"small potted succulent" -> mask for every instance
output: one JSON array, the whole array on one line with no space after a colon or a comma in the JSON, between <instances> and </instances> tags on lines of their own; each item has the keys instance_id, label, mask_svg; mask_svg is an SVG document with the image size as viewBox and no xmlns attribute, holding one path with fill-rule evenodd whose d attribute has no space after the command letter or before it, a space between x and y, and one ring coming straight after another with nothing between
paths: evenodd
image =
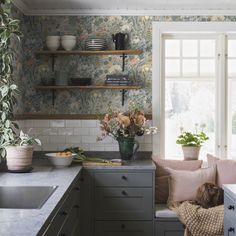
<instances>
[{"instance_id":1,"label":"small potted succulent","mask_svg":"<svg viewBox=\"0 0 236 236\"><path fill-rule=\"evenodd\" d=\"M10 145L5 146L6 155L7 167L9 171L24 172L30 171L32 167L32 161L33 151L34 147L33 146L34 144L39 145L41 145L41 141L38 139L28 136L30 135L22 132L24 131L20 131L20 135L19 136L15 136L15 139L10 142Z\"/></svg>"},{"instance_id":2,"label":"small potted succulent","mask_svg":"<svg viewBox=\"0 0 236 236\"><path fill-rule=\"evenodd\" d=\"M200 150L201 147L204 142L209 139L209 138L203 130L205 126L204 124L201 125L201 129L200 133L197 129L198 125L197 123L195 126L196 127L196 131L194 132L188 132L183 130L185 129L181 128L180 131L181 129L181 133L177 138L176 143L182 145L182 148L185 160L194 160L198 159Z\"/></svg>"}]
</instances>

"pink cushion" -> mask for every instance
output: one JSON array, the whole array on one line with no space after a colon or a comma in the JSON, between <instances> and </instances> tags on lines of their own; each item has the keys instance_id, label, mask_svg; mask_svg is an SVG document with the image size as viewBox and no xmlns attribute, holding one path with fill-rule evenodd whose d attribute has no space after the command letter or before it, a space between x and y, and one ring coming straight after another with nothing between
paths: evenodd
<instances>
[{"instance_id":1,"label":"pink cushion","mask_svg":"<svg viewBox=\"0 0 236 236\"><path fill-rule=\"evenodd\" d=\"M208 165L209 167L216 166L217 172L217 180L216 182L218 186L222 187L223 184L236 184L236 160L222 160L210 154L207 154Z\"/></svg>"},{"instance_id":2,"label":"pink cushion","mask_svg":"<svg viewBox=\"0 0 236 236\"><path fill-rule=\"evenodd\" d=\"M216 170L215 166L210 168L201 169L194 171L175 170L168 168L169 173L170 171L169 186L169 197L168 202L180 202L190 200L195 200L196 196L197 190L202 184L207 183L211 183L215 184L216 174Z\"/></svg>"},{"instance_id":3,"label":"pink cushion","mask_svg":"<svg viewBox=\"0 0 236 236\"><path fill-rule=\"evenodd\" d=\"M168 167L172 169L181 170L188 170L193 171L198 169L201 168L202 162L201 160L191 161L175 160L171 160L157 159L159 160L155 160L156 168L156 188L155 199L157 204L166 203L169 195L169 190L168 179L170 174L169 173L164 167Z\"/></svg>"}]
</instances>

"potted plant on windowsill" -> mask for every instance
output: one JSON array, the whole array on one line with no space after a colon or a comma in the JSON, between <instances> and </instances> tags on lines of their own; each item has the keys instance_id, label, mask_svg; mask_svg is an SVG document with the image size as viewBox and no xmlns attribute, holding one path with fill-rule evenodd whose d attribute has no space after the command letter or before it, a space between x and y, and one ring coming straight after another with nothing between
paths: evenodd
<instances>
[{"instance_id":1,"label":"potted plant on windowsill","mask_svg":"<svg viewBox=\"0 0 236 236\"><path fill-rule=\"evenodd\" d=\"M198 126L196 123L196 131L194 132L189 132L183 131L183 128L181 128L181 135L178 136L176 142L178 144L182 145L182 148L185 160L197 160L199 156L200 149L202 145L205 141L209 139L209 137L203 131L204 126L205 128L205 124L201 125L201 129L203 129L199 132L198 133L197 126Z\"/></svg>"}]
</instances>

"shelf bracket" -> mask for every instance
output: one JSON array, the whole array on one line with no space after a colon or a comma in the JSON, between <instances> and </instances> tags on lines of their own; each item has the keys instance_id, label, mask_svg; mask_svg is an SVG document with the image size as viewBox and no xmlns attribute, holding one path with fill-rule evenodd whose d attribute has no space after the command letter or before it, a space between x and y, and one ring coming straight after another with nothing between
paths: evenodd
<instances>
[{"instance_id":1,"label":"shelf bracket","mask_svg":"<svg viewBox=\"0 0 236 236\"><path fill-rule=\"evenodd\" d=\"M54 108L55 102L55 90L53 89L51 90L52 94L52 104Z\"/></svg>"},{"instance_id":2,"label":"shelf bracket","mask_svg":"<svg viewBox=\"0 0 236 236\"><path fill-rule=\"evenodd\" d=\"M127 91L128 90L123 89L121 90L122 94L122 106L124 106L125 96L125 95Z\"/></svg>"},{"instance_id":3,"label":"shelf bracket","mask_svg":"<svg viewBox=\"0 0 236 236\"><path fill-rule=\"evenodd\" d=\"M56 71L55 70L55 55L53 54L51 55L52 61L52 72Z\"/></svg>"},{"instance_id":4,"label":"shelf bracket","mask_svg":"<svg viewBox=\"0 0 236 236\"><path fill-rule=\"evenodd\" d=\"M120 57L122 58L122 70L124 73L125 69L125 60L127 57L127 55L126 54L122 54Z\"/></svg>"}]
</instances>

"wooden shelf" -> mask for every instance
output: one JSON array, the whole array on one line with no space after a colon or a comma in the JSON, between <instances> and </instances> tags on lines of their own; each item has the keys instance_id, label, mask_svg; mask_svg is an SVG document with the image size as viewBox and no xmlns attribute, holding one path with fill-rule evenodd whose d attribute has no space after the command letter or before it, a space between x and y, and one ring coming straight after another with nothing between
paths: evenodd
<instances>
[{"instance_id":1,"label":"wooden shelf","mask_svg":"<svg viewBox=\"0 0 236 236\"><path fill-rule=\"evenodd\" d=\"M22 114L16 114L15 116L15 120L98 120L104 117L104 114L55 114L37 113L24 113ZM145 117L150 120L152 119L152 115L150 114L146 114Z\"/></svg>"},{"instance_id":2,"label":"wooden shelf","mask_svg":"<svg viewBox=\"0 0 236 236\"><path fill-rule=\"evenodd\" d=\"M127 86L115 85L117 86L111 85L98 85L80 86L45 86L39 85L34 87L39 90L48 90L52 92L52 104L54 107L55 101L55 91L60 90L79 90L77 89L84 90L101 89L105 89L120 90L120 92L122 93L121 102L122 100L122 105L124 105L125 95L125 94L127 91L128 90L137 90L143 88L140 86Z\"/></svg>"},{"instance_id":3,"label":"wooden shelf","mask_svg":"<svg viewBox=\"0 0 236 236\"><path fill-rule=\"evenodd\" d=\"M132 86L110 85L98 85L80 86L47 86L39 85L34 88L41 90L74 90L79 89L83 90L100 89L105 89L122 90L137 90L143 88L140 86Z\"/></svg>"},{"instance_id":4,"label":"wooden shelf","mask_svg":"<svg viewBox=\"0 0 236 236\"><path fill-rule=\"evenodd\" d=\"M131 49L129 50L110 50L94 51L78 50L66 51L62 50L54 51L45 50L36 52L36 55L124 55L122 54L129 55L139 55L143 52L141 50L137 49Z\"/></svg>"}]
</instances>

